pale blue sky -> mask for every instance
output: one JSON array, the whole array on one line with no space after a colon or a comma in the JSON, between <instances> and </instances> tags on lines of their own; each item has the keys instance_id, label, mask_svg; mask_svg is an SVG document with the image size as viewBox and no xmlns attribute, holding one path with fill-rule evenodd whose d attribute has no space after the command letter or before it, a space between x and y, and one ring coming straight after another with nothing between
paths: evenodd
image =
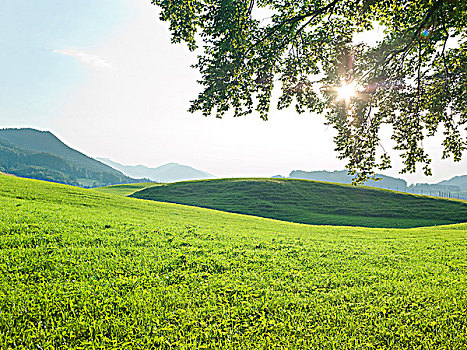
<instances>
[{"instance_id":1,"label":"pale blue sky","mask_svg":"<svg viewBox=\"0 0 467 350\"><path fill-rule=\"evenodd\" d=\"M287 175L294 169L309 170L339 170L344 168L344 163L337 160L333 142L334 130L323 125L324 120L321 116L306 114L299 116L293 111L272 111L269 122L264 122L254 115L250 117L217 119L188 114L189 101L197 96L197 72L189 68L196 58L183 45L171 45L167 24L159 22L156 8L146 0L0 0L0 127L34 127L53 132L69 145L91 156L107 157L124 164L142 164L155 167L169 162L184 163L220 176L256 176ZM410 182L434 182L467 173L465 158L460 164L441 159L440 137L424 142L433 159L433 177L425 178L421 172L411 175L399 175L401 163L394 157L394 168L384 173L404 178ZM391 149L391 139L383 142L385 149Z\"/></svg>"},{"instance_id":2,"label":"pale blue sky","mask_svg":"<svg viewBox=\"0 0 467 350\"><path fill-rule=\"evenodd\" d=\"M89 78L90 72L82 65L65 57L60 57L53 51L61 48L98 46L112 37L115 29L131 18L133 7L123 5L129 1L119 0L81 0L77 1L63 0L1 0L0 5L0 73L1 78L0 91L0 115L20 122L41 124L55 113L57 106L56 101L61 99L70 87Z\"/></svg>"}]
</instances>

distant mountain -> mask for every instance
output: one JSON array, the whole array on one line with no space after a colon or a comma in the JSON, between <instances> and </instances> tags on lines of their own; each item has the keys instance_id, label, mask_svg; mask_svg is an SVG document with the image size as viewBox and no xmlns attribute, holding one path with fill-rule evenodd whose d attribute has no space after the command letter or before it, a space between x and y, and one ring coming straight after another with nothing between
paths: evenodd
<instances>
[{"instance_id":1,"label":"distant mountain","mask_svg":"<svg viewBox=\"0 0 467 350\"><path fill-rule=\"evenodd\" d=\"M83 187L93 187L124 183L130 183L142 181L126 176L117 170L67 146L49 131L41 131L28 128L23 129L0 129L0 171L23 177L63 183Z\"/></svg>"},{"instance_id":2,"label":"distant mountain","mask_svg":"<svg viewBox=\"0 0 467 350\"><path fill-rule=\"evenodd\" d=\"M289 178L300 179L305 179L319 181L332 182L337 183L350 184L352 180L352 176L348 175L346 170L340 171L310 171L310 172L298 170L295 170L290 173ZM364 183L366 186L377 187L402 191L407 191L407 182L404 180L380 174L376 176L382 179L378 181L370 180Z\"/></svg>"},{"instance_id":3,"label":"distant mountain","mask_svg":"<svg viewBox=\"0 0 467 350\"><path fill-rule=\"evenodd\" d=\"M435 184L419 183L408 186L408 190L409 192L425 194L436 195L443 193L451 192L453 194L459 194L462 192L459 186L446 184L441 184L439 183ZM442 182L449 181L450 180L446 180Z\"/></svg>"},{"instance_id":4,"label":"distant mountain","mask_svg":"<svg viewBox=\"0 0 467 350\"><path fill-rule=\"evenodd\" d=\"M188 166L175 163L170 163L154 168L150 168L142 165L132 166L123 165L106 158L96 158L100 161L120 171L128 176L135 177L145 177L158 182L173 182L190 180L209 179L215 178L215 176L206 172L198 170Z\"/></svg>"},{"instance_id":5,"label":"distant mountain","mask_svg":"<svg viewBox=\"0 0 467 350\"><path fill-rule=\"evenodd\" d=\"M463 175L461 176L457 176L450 179L439 182L438 185L442 185L455 186L459 187L460 191L463 192L467 192L467 175Z\"/></svg>"},{"instance_id":6,"label":"distant mountain","mask_svg":"<svg viewBox=\"0 0 467 350\"><path fill-rule=\"evenodd\" d=\"M418 194L465 199L467 195L467 175L458 176L434 184L420 183L412 184L408 187L405 180L380 174L375 174L382 179L379 181L375 181L371 180L366 182L365 185L373 187L389 189ZM329 182L349 184L351 181L352 177L347 174L347 171L335 171L331 172L327 171L310 171L310 172L298 170L295 170L290 173L289 178L304 179Z\"/></svg>"},{"instance_id":7,"label":"distant mountain","mask_svg":"<svg viewBox=\"0 0 467 350\"><path fill-rule=\"evenodd\" d=\"M438 183L434 184L419 183L409 186L408 189L410 192L417 193L427 194L446 197L463 199L467 198L467 175L463 175L461 176L457 176L447 180L442 181Z\"/></svg>"}]
</instances>

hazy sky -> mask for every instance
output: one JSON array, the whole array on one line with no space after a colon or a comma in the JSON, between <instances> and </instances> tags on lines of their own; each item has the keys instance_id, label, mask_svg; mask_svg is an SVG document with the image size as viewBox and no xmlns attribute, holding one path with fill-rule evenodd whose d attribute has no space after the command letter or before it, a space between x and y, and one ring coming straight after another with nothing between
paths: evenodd
<instances>
[{"instance_id":1,"label":"hazy sky","mask_svg":"<svg viewBox=\"0 0 467 350\"><path fill-rule=\"evenodd\" d=\"M261 121L257 115L241 118L227 117L221 120L188 114L189 101L195 98L199 89L196 83L197 72L189 67L196 57L182 45L171 45L166 23L159 22L156 7L151 5L149 0L0 0L0 127L31 127L51 131L70 146L92 156L107 157L124 164L142 164L153 167L170 162L176 162L192 166L219 176L257 176L288 175L291 170L341 170L345 164L337 160L332 138L335 134L332 128L325 126L323 117L310 114L297 115L294 110L273 111L268 122ZM441 159L440 137L424 143L433 159L433 177L425 178L421 171L413 175L399 175L400 165L392 151L394 168L384 174L402 177L410 182L434 182L467 173L466 157L459 163ZM387 150L393 145L390 141L382 141Z\"/></svg>"}]
</instances>

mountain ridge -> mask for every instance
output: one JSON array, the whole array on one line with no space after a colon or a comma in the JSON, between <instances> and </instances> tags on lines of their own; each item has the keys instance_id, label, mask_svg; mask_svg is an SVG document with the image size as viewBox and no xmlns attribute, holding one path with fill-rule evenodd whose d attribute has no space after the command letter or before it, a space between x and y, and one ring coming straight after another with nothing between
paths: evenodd
<instances>
[{"instance_id":1,"label":"mountain ridge","mask_svg":"<svg viewBox=\"0 0 467 350\"><path fill-rule=\"evenodd\" d=\"M289 174L289 178L294 179L302 179L318 181L322 181L338 183L350 184L352 181L352 176L348 174L346 170L328 171L324 170L320 171L312 171L294 170ZM363 185L374 187L380 187L389 188L397 190L404 190L408 187L406 181L402 179L380 174L375 175L382 180L377 181L373 180L367 180Z\"/></svg>"},{"instance_id":2,"label":"mountain ridge","mask_svg":"<svg viewBox=\"0 0 467 350\"><path fill-rule=\"evenodd\" d=\"M422 183L415 183L408 186L406 181L399 178L381 174L376 174L376 177L382 179L377 181L371 180L366 181L364 185L378 188L382 188L405 192L413 193L439 195L447 196L448 193L459 196L467 197L467 175L462 175L458 176L432 184ZM327 170L317 171L312 171L294 170L290 173L288 178L294 179L302 179L347 184L351 183L352 176L348 175L346 170L326 171Z\"/></svg>"},{"instance_id":3,"label":"mountain ridge","mask_svg":"<svg viewBox=\"0 0 467 350\"><path fill-rule=\"evenodd\" d=\"M137 165L133 166L129 165L124 165L107 158L95 157L100 161L120 171L128 176L135 177L145 177L158 182L172 182L192 180L211 179L216 177L209 173L194 168L189 166L172 162L153 168L142 165Z\"/></svg>"},{"instance_id":4,"label":"mountain ridge","mask_svg":"<svg viewBox=\"0 0 467 350\"><path fill-rule=\"evenodd\" d=\"M93 187L124 183L130 183L142 181L139 179L133 179L123 174L117 170L74 149L64 143L50 131L42 131L30 128L5 128L0 130L0 171L22 177L30 178L61 183L83 187Z\"/></svg>"}]
</instances>

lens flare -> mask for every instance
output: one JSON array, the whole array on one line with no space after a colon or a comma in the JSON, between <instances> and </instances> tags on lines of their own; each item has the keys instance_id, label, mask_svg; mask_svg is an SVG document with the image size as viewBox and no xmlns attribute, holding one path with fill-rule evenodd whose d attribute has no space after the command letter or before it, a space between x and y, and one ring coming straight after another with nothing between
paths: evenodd
<instances>
[{"instance_id":1,"label":"lens flare","mask_svg":"<svg viewBox=\"0 0 467 350\"><path fill-rule=\"evenodd\" d=\"M357 91L356 86L356 82L347 83L343 81L341 86L336 88L337 95L337 99L342 100L346 101L344 102L349 102L352 98L356 96Z\"/></svg>"},{"instance_id":2,"label":"lens flare","mask_svg":"<svg viewBox=\"0 0 467 350\"><path fill-rule=\"evenodd\" d=\"M430 36L431 32L432 31L428 28L424 28L420 33L420 36L424 39L428 38Z\"/></svg>"}]
</instances>

